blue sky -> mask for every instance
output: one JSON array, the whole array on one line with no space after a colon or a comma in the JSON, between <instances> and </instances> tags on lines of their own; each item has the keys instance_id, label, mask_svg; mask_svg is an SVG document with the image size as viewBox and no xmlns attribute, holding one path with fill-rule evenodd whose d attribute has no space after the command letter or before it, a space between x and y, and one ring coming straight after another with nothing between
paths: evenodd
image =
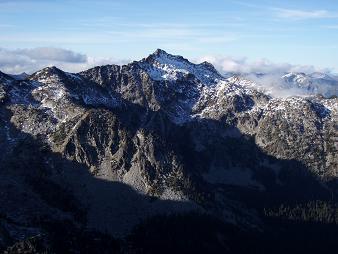
<instances>
[{"instance_id":1,"label":"blue sky","mask_svg":"<svg viewBox=\"0 0 338 254\"><path fill-rule=\"evenodd\" d=\"M6 1L0 0L0 47L4 50L12 50L42 47L67 49L94 58L105 59L140 59L160 47L171 53L183 55L188 58L197 59L205 57L221 58L230 56L237 59L248 58L244 61L258 61L263 58L275 63L289 63L295 65L311 65L321 68L331 68L334 72L338 72L338 2L331 0L316 1L312 0L259 1L195 0L172 0L168 1L136 0L97 1L79 0L42 1L38 0L14 0Z\"/></svg>"}]
</instances>

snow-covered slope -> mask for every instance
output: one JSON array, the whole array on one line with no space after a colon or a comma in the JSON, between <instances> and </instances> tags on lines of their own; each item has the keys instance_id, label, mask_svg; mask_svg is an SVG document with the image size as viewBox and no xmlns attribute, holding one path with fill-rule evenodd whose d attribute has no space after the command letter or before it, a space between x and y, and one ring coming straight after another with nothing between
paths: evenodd
<instances>
[{"instance_id":1,"label":"snow-covered slope","mask_svg":"<svg viewBox=\"0 0 338 254\"><path fill-rule=\"evenodd\" d=\"M145 69L152 79L157 80L161 80L176 81L185 77L189 75L193 75L200 81L205 85L209 85L213 84L218 81L224 79L216 70L210 63L206 62L199 64L194 64L190 62L186 59L180 56L171 55L160 49L158 49L152 54L138 63L141 67L141 68Z\"/></svg>"},{"instance_id":2,"label":"snow-covered slope","mask_svg":"<svg viewBox=\"0 0 338 254\"><path fill-rule=\"evenodd\" d=\"M309 94L321 94L326 97L338 96L338 79L335 79L334 77L327 74L316 72L318 73L312 73L307 75L303 73L289 73L281 77L288 84L301 88Z\"/></svg>"},{"instance_id":3,"label":"snow-covered slope","mask_svg":"<svg viewBox=\"0 0 338 254\"><path fill-rule=\"evenodd\" d=\"M247 105L236 105L238 110L243 111L252 109L257 104L261 104L260 100L266 101L266 96L258 91L249 81L240 79L235 77L228 78L221 75L210 63L206 62L199 64L194 64L182 57L169 54L162 50L158 49L159 50L137 63L142 69L153 80L164 83L161 88L166 85L176 96L170 99L170 105L160 105L169 112L174 122L181 124L196 118L220 117L227 103L241 103L240 100L244 101L243 97L251 96L253 100ZM167 101L165 97L166 93L159 92L158 100ZM232 105L235 109L236 106Z\"/></svg>"}]
</instances>

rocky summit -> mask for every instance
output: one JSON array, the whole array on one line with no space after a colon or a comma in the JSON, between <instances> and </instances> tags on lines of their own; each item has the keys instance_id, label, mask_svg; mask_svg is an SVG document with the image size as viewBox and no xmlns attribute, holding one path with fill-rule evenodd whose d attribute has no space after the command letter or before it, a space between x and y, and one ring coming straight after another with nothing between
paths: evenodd
<instances>
[{"instance_id":1,"label":"rocky summit","mask_svg":"<svg viewBox=\"0 0 338 254\"><path fill-rule=\"evenodd\" d=\"M113 65L100 66L78 73L67 73L55 67L47 67L31 75L22 75L18 78L0 72L0 249L7 253L166 253L199 253L253 253L284 253L290 245L313 251L322 244L329 249L335 241L331 236L337 236L338 168L338 97L326 98L320 95L280 98L265 93L251 81L239 76L222 76L209 62L195 64L180 56L176 56L159 49L146 58L123 66ZM311 234L314 227L317 232L326 232L321 238Z\"/></svg>"}]
</instances>

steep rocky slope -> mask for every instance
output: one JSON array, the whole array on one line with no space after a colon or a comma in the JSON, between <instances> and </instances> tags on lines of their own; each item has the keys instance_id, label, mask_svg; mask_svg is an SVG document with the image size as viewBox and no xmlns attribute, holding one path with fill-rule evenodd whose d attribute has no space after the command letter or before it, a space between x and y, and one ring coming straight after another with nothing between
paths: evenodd
<instances>
[{"instance_id":1,"label":"steep rocky slope","mask_svg":"<svg viewBox=\"0 0 338 254\"><path fill-rule=\"evenodd\" d=\"M0 190L0 246L6 246L16 241L48 232L46 225L52 222L70 221L76 230L88 229L116 236L126 235L136 225L145 219L158 214L183 213L193 211L215 217L244 230L265 228L261 211L275 205L319 199L336 199L337 183L337 118L338 98L326 99L320 96L306 97L274 98L258 90L247 80L236 77L225 78L209 63L193 64L183 57L170 55L162 50L158 50L147 58L122 66L112 65L100 66L78 73L68 73L54 67L48 67L33 74L24 80L16 80L5 74L0 73Z\"/></svg>"}]
</instances>

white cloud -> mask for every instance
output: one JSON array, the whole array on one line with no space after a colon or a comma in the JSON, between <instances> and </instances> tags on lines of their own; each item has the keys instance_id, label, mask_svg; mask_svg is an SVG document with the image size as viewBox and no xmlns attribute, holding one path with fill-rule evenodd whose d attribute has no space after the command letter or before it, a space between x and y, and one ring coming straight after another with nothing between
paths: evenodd
<instances>
[{"instance_id":1,"label":"white cloud","mask_svg":"<svg viewBox=\"0 0 338 254\"><path fill-rule=\"evenodd\" d=\"M31 73L47 66L55 66L66 71L75 72L81 71L95 66L100 65L116 63L121 63L124 61L118 61L112 58L99 58L87 57L86 55L69 50L58 48L49 48L45 47L43 48L21 49L11 50L0 48L0 71L11 74L16 74L24 72Z\"/></svg>"},{"instance_id":2,"label":"white cloud","mask_svg":"<svg viewBox=\"0 0 338 254\"><path fill-rule=\"evenodd\" d=\"M261 59L254 61L250 61L245 58L236 58L224 56L225 57L215 56L204 56L196 60L199 62L207 61L213 64L220 72L225 73L229 72L234 73L274 73L297 72L301 72L310 73L318 71L325 72L329 72L329 69L322 69L309 65L294 65L286 63L274 63L270 61L265 59Z\"/></svg>"},{"instance_id":3,"label":"white cloud","mask_svg":"<svg viewBox=\"0 0 338 254\"><path fill-rule=\"evenodd\" d=\"M83 63L87 61L87 56L83 54L77 53L70 50L69 50L58 48L39 47L41 48L23 49L21 49L13 50L12 53L17 54L22 56L26 56L33 60L40 60L55 61L64 62L79 63Z\"/></svg>"},{"instance_id":4,"label":"white cloud","mask_svg":"<svg viewBox=\"0 0 338 254\"><path fill-rule=\"evenodd\" d=\"M109 57L101 58L89 56L69 50L58 48L45 48L18 49L12 50L0 48L0 70L6 73L16 73L27 72L31 73L45 67L54 65L66 71L76 72L81 71L94 66L108 64L123 64L129 62L129 60L120 60ZM319 69L313 66L303 65L294 65L286 63L274 63L266 59L262 59L254 61L250 61L245 58L236 58L224 56L211 56L205 56L195 59L198 62L207 61L211 63L222 73L232 72L239 73L274 73L297 72L302 72L309 73L317 71L325 72L329 72L329 69Z\"/></svg>"},{"instance_id":5,"label":"white cloud","mask_svg":"<svg viewBox=\"0 0 338 254\"><path fill-rule=\"evenodd\" d=\"M338 25L328 25L330 26L326 26L323 28L334 29L338 29Z\"/></svg>"},{"instance_id":6,"label":"white cloud","mask_svg":"<svg viewBox=\"0 0 338 254\"><path fill-rule=\"evenodd\" d=\"M325 9L317 9L313 10L305 9L279 8L275 6L269 6L262 4L256 4L238 1L234 2L233 3L250 8L257 10L259 10L272 11L274 15L280 18L293 19L315 19L334 18L338 18L338 12L333 12L329 10Z\"/></svg>"},{"instance_id":7,"label":"white cloud","mask_svg":"<svg viewBox=\"0 0 338 254\"><path fill-rule=\"evenodd\" d=\"M274 8L275 11L278 17L284 18L301 19L310 19L329 18L333 18L338 17L338 13L331 13L330 11L326 10L304 10L290 9L278 8Z\"/></svg>"}]
</instances>

